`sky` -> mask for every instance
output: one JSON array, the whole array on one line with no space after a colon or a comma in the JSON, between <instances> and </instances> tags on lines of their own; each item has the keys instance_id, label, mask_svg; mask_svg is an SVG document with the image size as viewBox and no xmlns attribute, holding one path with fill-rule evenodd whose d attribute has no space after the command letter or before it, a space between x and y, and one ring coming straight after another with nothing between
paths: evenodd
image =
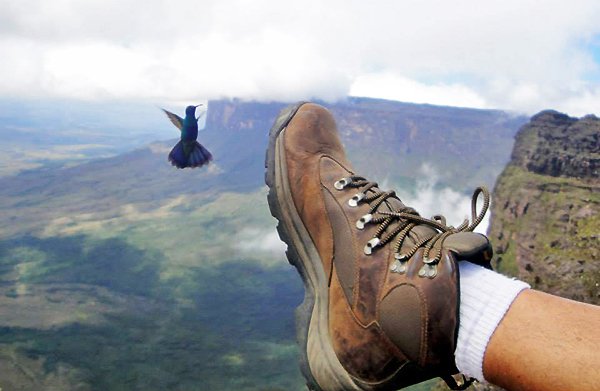
<instances>
[{"instance_id":1,"label":"sky","mask_svg":"<svg viewBox=\"0 0 600 391\"><path fill-rule=\"evenodd\" d=\"M108 100L126 100L173 103L232 97L264 101L312 99L334 101L350 95L453 106L502 109L530 115L544 109L554 109L576 116L600 112L600 2L596 0L553 1L525 0L479 1L397 0L393 1L337 0L325 1L243 0L0 0L0 98Z\"/></svg>"}]
</instances>

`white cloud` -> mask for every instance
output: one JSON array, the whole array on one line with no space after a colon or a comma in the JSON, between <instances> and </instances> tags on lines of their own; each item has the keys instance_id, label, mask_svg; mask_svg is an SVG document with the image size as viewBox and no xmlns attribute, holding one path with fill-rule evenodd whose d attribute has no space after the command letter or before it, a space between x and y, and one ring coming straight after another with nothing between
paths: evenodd
<instances>
[{"instance_id":1,"label":"white cloud","mask_svg":"<svg viewBox=\"0 0 600 391\"><path fill-rule=\"evenodd\" d=\"M402 101L408 101L416 103L426 103L438 105L470 107L473 108L486 108L486 104L483 98L466 86L457 83L451 84L437 83L439 84L429 85L389 73L363 75L356 78L350 89L350 95L355 96L379 98Z\"/></svg>"},{"instance_id":2,"label":"white cloud","mask_svg":"<svg viewBox=\"0 0 600 391\"><path fill-rule=\"evenodd\" d=\"M587 114L593 113L600 116L600 86L593 89L587 89L580 93L570 97L563 102L561 106L563 110L573 115L580 116Z\"/></svg>"},{"instance_id":3,"label":"white cloud","mask_svg":"<svg viewBox=\"0 0 600 391\"><path fill-rule=\"evenodd\" d=\"M269 229L269 230L258 228L245 228L237 234L237 238L236 247L243 252L247 252L254 253L258 252L271 255L277 258L283 257L284 254L287 248L286 244L281 241L276 231Z\"/></svg>"},{"instance_id":4,"label":"white cloud","mask_svg":"<svg viewBox=\"0 0 600 391\"><path fill-rule=\"evenodd\" d=\"M242 0L150 0L142 4L133 0L58 0L50 2L39 0L0 2L0 73L12 76L0 78L0 95L53 96L95 99L129 98L165 101L207 99L228 96L266 100L275 99L288 100L318 98L333 100L350 92L411 101L483 107L497 107L530 112L550 107L565 110L579 110L581 105L597 111L598 78L587 78L600 70L586 46L600 31L596 16L600 11L600 4L596 0L562 1L509 0L488 2L462 0L451 2L435 0L418 0L365 2L356 0L308 1Z\"/></svg>"}]
</instances>

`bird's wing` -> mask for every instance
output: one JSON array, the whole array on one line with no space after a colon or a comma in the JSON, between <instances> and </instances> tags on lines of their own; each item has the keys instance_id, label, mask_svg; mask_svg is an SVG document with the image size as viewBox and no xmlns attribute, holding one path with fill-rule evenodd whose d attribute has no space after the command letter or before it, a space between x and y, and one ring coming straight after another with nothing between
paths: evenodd
<instances>
[{"instance_id":1,"label":"bird's wing","mask_svg":"<svg viewBox=\"0 0 600 391\"><path fill-rule=\"evenodd\" d=\"M179 129L182 130L183 126L183 119L177 115L164 109L162 109L168 117L173 124Z\"/></svg>"}]
</instances>

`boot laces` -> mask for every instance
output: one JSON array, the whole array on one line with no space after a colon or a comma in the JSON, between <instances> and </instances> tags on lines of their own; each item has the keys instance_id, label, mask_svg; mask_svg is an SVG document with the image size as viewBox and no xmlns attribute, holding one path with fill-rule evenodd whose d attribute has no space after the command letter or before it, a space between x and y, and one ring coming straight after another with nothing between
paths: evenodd
<instances>
[{"instance_id":1,"label":"boot laces","mask_svg":"<svg viewBox=\"0 0 600 391\"><path fill-rule=\"evenodd\" d=\"M471 202L471 223L467 218L457 227L447 225L445 216L437 215L429 219L423 217L414 209L403 204L393 191L383 191L379 188L377 183L369 181L363 177L355 175L343 178L335 182L334 187L339 190L347 188L356 188L360 191L347 201L350 206L355 207L362 203L368 203L370 207L369 212L360 218L356 223L357 229L364 229L366 224L378 224L377 228L373 236L364 247L364 254L369 255L377 249L386 245L395 239L393 246L395 262L391 266L391 272L402 273L406 272L408 260L417 252L419 248L424 247L423 260L424 265L419 271L419 277L434 278L437 274L437 265L441 258L443 242L449 236L456 233L473 231L482 221L489 207L490 201L490 195L488 189L484 186L477 187L473 194ZM406 252L401 252L402 245L411 230L418 225L426 225L434 229L431 235L421 238ZM481 194L483 198L483 206L481 211L477 213L477 202ZM387 202L392 198L400 201L400 206ZM435 243L439 244L434 251ZM380 208L385 204L387 208Z\"/></svg>"}]
</instances>

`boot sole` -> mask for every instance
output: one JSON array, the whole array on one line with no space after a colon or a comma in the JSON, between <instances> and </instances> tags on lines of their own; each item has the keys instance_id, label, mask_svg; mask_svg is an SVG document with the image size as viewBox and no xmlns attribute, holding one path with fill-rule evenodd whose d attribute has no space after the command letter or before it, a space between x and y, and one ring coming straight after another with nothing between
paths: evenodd
<instances>
[{"instance_id":1,"label":"boot sole","mask_svg":"<svg viewBox=\"0 0 600 391\"><path fill-rule=\"evenodd\" d=\"M282 145L285 129L303 103L299 103L282 110L270 131L269 142L265 164L266 169L265 182L269 188L268 201L272 216L278 220L277 229L280 237L287 245L286 253L289 263L295 266L302 279L305 287L304 300L296 310L296 322L297 340L301 350L300 367L310 390L319 391L365 390L356 384L340 363L334 351L329 334L328 309L329 304L328 283L317 249L295 208L289 187L284 149Z\"/></svg>"}]
</instances>

